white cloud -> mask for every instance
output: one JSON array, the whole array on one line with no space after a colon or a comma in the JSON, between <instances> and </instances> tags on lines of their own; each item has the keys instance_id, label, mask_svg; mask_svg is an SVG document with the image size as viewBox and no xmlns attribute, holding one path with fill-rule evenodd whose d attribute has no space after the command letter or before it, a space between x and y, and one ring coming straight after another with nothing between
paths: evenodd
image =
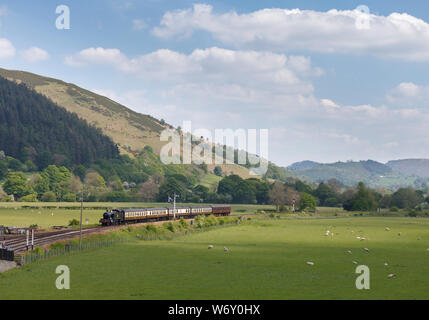
<instances>
[{"instance_id":1,"label":"white cloud","mask_svg":"<svg viewBox=\"0 0 429 320\"><path fill-rule=\"evenodd\" d=\"M190 37L194 31L202 30L211 33L215 38L223 43L241 48L248 48L280 51L298 50L331 53L365 54L409 60L429 60L429 24L422 20L405 13L393 13L388 16L382 16L374 14L364 14L357 10L332 10L325 12L295 9L265 9L249 13L239 14L234 11L221 14L214 13L212 5L196 4L193 8L168 12L164 14L159 27L153 28L153 34L161 38L182 37ZM369 23L369 29L363 29L355 25L366 18Z\"/></svg>"},{"instance_id":2,"label":"white cloud","mask_svg":"<svg viewBox=\"0 0 429 320\"><path fill-rule=\"evenodd\" d=\"M14 56L16 52L16 50L12 43L7 39L3 38L0 38L0 59L3 58L9 58Z\"/></svg>"},{"instance_id":3,"label":"white cloud","mask_svg":"<svg viewBox=\"0 0 429 320\"><path fill-rule=\"evenodd\" d=\"M396 87L389 91L386 96L387 101L393 106L404 108L429 108L429 86L424 86L415 84L411 82L403 82Z\"/></svg>"},{"instance_id":4,"label":"white cloud","mask_svg":"<svg viewBox=\"0 0 429 320\"><path fill-rule=\"evenodd\" d=\"M21 52L21 55L27 62L34 63L47 60L50 58L48 52L38 47L32 47L28 49Z\"/></svg>"}]
</instances>

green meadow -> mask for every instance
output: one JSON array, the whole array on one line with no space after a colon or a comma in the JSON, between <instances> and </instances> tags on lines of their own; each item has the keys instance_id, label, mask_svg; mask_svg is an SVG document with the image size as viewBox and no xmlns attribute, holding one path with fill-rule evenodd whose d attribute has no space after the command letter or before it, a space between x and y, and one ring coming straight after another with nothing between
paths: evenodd
<instances>
[{"instance_id":1,"label":"green meadow","mask_svg":"<svg viewBox=\"0 0 429 320\"><path fill-rule=\"evenodd\" d=\"M54 258L0 274L0 299L429 299L429 245L429 219L422 218L386 217L292 217L270 218L266 215L255 217L241 224L186 235L169 240L141 240ZM54 272L59 264L70 267L70 290L57 290L54 284L58 275ZM357 290L354 284L358 275L354 271L358 265L367 265L370 270L370 290ZM395 274L397 278L389 279L388 274ZM365 237L363 242L356 237Z\"/></svg>"}]
</instances>

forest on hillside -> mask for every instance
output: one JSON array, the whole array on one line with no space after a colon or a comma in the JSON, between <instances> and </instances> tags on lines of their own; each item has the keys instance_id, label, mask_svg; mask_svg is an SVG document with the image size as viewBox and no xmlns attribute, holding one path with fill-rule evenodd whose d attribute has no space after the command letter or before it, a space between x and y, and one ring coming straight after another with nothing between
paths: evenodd
<instances>
[{"instance_id":1,"label":"forest on hillside","mask_svg":"<svg viewBox=\"0 0 429 320\"><path fill-rule=\"evenodd\" d=\"M98 159L108 159L117 158L119 154L117 147L110 138L106 136L98 129L89 125L86 121L58 106L44 96L30 89L23 84L19 84L0 77L0 150L23 162L32 161L40 171L50 164L66 165L66 166L92 163Z\"/></svg>"}]
</instances>

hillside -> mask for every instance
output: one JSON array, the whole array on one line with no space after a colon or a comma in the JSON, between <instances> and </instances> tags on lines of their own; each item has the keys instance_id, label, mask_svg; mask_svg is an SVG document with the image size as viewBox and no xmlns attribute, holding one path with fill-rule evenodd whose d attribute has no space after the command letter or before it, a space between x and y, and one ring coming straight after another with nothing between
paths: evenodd
<instances>
[{"instance_id":1,"label":"hillside","mask_svg":"<svg viewBox=\"0 0 429 320\"><path fill-rule=\"evenodd\" d=\"M390 167L394 171L403 175L412 176L412 175L427 178L429 178L429 159L405 159L402 160L389 161L386 165Z\"/></svg>"},{"instance_id":2,"label":"hillside","mask_svg":"<svg viewBox=\"0 0 429 320\"><path fill-rule=\"evenodd\" d=\"M0 67L0 76L19 83L23 83L30 88L43 95L68 111L76 114L90 124L100 129L106 135L112 139L118 146L121 153L131 155L139 153L146 146L150 146L158 155L165 142L161 142L159 138L161 131L169 125L162 123L153 117L135 112L124 106L103 96L99 95L70 83L59 80L38 75L27 72L2 69ZM248 168L238 165L233 164L231 165L221 165L223 172L236 174L244 178L250 177ZM213 165L208 168L213 171Z\"/></svg>"},{"instance_id":3,"label":"hillside","mask_svg":"<svg viewBox=\"0 0 429 320\"><path fill-rule=\"evenodd\" d=\"M340 162L329 164L319 164L292 171L301 179L311 182L317 182L326 181L334 178L338 180L346 186L353 186L361 181L375 188L388 188L392 189L411 185L419 187L425 180L418 177L405 174L394 170L389 166L372 160L355 162L351 161L347 162ZM287 170L291 171L290 166Z\"/></svg>"},{"instance_id":4,"label":"hillside","mask_svg":"<svg viewBox=\"0 0 429 320\"><path fill-rule=\"evenodd\" d=\"M320 165L321 164L313 161L311 161L305 160L307 161L303 161L294 163L288 167L289 169L293 170L297 170L310 169L318 165Z\"/></svg>"},{"instance_id":5,"label":"hillside","mask_svg":"<svg viewBox=\"0 0 429 320\"><path fill-rule=\"evenodd\" d=\"M88 125L86 121L80 119L75 115L56 105L45 97L29 89L24 85L13 82L0 77L0 150L4 151L6 155L19 159L23 162L31 159L42 169L47 162L72 165L90 163L98 159L108 159L117 158L119 154L117 148L111 139L102 134L100 130Z\"/></svg>"}]
</instances>

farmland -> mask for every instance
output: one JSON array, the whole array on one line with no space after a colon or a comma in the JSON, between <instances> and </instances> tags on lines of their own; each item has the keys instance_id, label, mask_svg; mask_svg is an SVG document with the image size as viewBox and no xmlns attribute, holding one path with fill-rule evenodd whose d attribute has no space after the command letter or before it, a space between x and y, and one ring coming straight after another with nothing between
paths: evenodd
<instances>
[{"instance_id":1,"label":"farmland","mask_svg":"<svg viewBox=\"0 0 429 320\"><path fill-rule=\"evenodd\" d=\"M290 217L283 214L280 219L265 216L256 216L240 225L187 235L169 240L137 241L52 259L7 272L0 276L0 299L214 299L428 299L429 277L429 253L425 251L429 246L429 220L424 218L384 217ZM55 270L58 265L68 265L71 271L71 289L60 291L55 288ZM354 261L370 268L371 290L357 290L355 286L356 274ZM396 274L396 278L388 279L388 274ZM364 241L357 240L357 236L364 237ZM213 249L208 250L208 245L214 245ZM224 253L223 247L230 249ZM366 253L362 248L370 248ZM308 261L315 262L311 267ZM331 235L325 235L328 229Z\"/></svg>"}]
</instances>

